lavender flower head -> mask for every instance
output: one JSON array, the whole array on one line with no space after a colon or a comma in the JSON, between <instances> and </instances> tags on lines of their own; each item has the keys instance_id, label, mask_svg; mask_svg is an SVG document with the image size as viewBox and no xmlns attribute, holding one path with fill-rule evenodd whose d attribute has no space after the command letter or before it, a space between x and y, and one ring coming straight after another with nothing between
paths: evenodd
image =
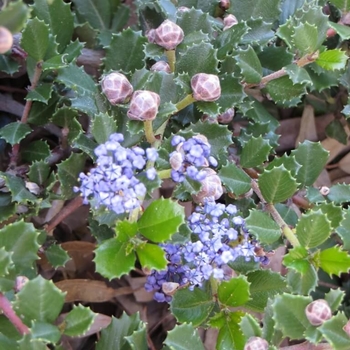
<instances>
[{"instance_id":1,"label":"lavender flower head","mask_svg":"<svg viewBox=\"0 0 350 350\"><path fill-rule=\"evenodd\" d=\"M253 260L263 262L264 257L257 256L255 252L256 248L256 242L251 242L246 228L244 219L237 214L237 209L233 204L226 205L212 201L208 201L202 206L198 206L194 212L187 219L189 228L195 238L192 242L188 242L184 245L176 245L168 244L164 246L168 260L167 270L161 271L153 271L148 277L145 285L146 291L157 291L154 295L154 299L160 302L164 301L169 302L172 297L164 293L163 284L170 282L177 282L179 286L188 285L190 290L193 290L195 286L202 286L203 282L213 277L220 280L228 279L230 276L226 273L227 269L227 264L234 262L237 258L242 257L247 261Z\"/></svg>"},{"instance_id":2,"label":"lavender flower head","mask_svg":"<svg viewBox=\"0 0 350 350\"><path fill-rule=\"evenodd\" d=\"M125 148L120 144L124 139L123 134L115 133L110 136L108 141L100 145L94 150L97 157L97 166L87 174L82 173L79 175L80 187L74 187L74 192L80 192L84 200L84 204L92 203L96 208L104 207L115 212L117 214L127 213L141 206L140 200L146 193L146 186L134 176L143 170L148 159L153 162L157 159L158 155L157 150L150 148L146 150L139 147L129 148ZM154 168L149 168L146 172L146 177L150 180L154 180L157 175Z\"/></svg>"}]
</instances>

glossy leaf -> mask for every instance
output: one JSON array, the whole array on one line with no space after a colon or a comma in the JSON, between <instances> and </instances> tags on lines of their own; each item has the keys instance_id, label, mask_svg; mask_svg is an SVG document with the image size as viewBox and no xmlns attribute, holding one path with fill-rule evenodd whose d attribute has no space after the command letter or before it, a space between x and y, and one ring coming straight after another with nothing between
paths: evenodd
<instances>
[{"instance_id":1,"label":"glossy leaf","mask_svg":"<svg viewBox=\"0 0 350 350\"><path fill-rule=\"evenodd\" d=\"M269 170L265 170L259 177L258 182L259 187L264 198L268 203L276 203L281 202L289 198L296 192L298 184L297 185L296 179L292 177L290 172L282 165Z\"/></svg>"},{"instance_id":2,"label":"glossy leaf","mask_svg":"<svg viewBox=\"0 0 350 350\"><path fill-rule=\"evenodd\" d=\"M138 222L138 228L142 235L154 242L163 242L169 239L173 234L177 232L179 227L184 221L184 208L177 203L169 199L162 199L162 198L152 202L146 209Z\"/></svg>"},{"instance_id":3,"label":"glossy leaf","mask_svg":"<svg viewBox=\"0 0 350 350\"><path fill-rule=\"evenodd\" d=\"M340 50L341 49L335 49L333 50L328 50L321 53L318 57L315 62L321 67L327 70L337 70L345 68L346 63L348 59L348 57L345 52Z\"/></svg>"},{"instance_id":4,"label":"glossy leaf","mask_svg":"<svg viewBox=\"0 0 350 350\"><path fill-rule=\"evenodd\" d=\"M330 21L329 24L330 28L334 29L339 36L340 36L342 40L346 40L350 39L350 28L347 26L343 24L335 23ZM339 0L341 1L343 0Z\"/></svg>"},{"instance_id":5,"label":"glossy leaf","mask_svg":"<svg viewBox=\"0 0 350 350\"><path fill-rule=\"evenodd\" d=\"M56 343L60 340L61 334L57 326L51 324L47 322L42 322L34 321L32 326L31 329L31 334L33 339L49 343Z\"/></svg>"},{"instance_id":6,"label":"glossy leaf","mask_svg":"<svg viewBox=\"0 0 350 350\"><path fill-rule=\"evenodd\" d=\"M97 143L101 144L106 142L111 134L116 132L117 128L116 122L115 121L113 117L108 115L109 114L101 113L94 117L92 125L92 133Z\"/></svg>"},{"instance_id":7,"label":"glossy leaf","mask_svg":"<svg viewBox=\"0 0 350 350\"><path fill-rule=\"evenodd\" d=\"M331 232L331 223L321 210L311 211L302 215L296 227L296 234L299 241L302 246L306 248L314 248L318 246L324 242L329 236Z\"/></svg>"},{"instance_id":8,"label":"glossy leaf","mask_svg":"<svg viewBox=\"0 0 350 350\"><path fill-rule=\"evenodd\" d=\"M50 98L51 98L52 90L52 84L48 83L41 83L34 89L29 91L26 97L27 100L36 101L38 101L47 104Z\"/></svg>"},{"instance_id":9,"label":"glossy leaf","mask_svg":"<svg viewBox=\"0 0 350 350\"><path fill-rule=\"evenodd\" d=\"M49 165L44 161L40 161L38 162L34 162L30 167L30 169L28 173L29 180L39 185L43 185L48 178L51 170Z\"/></svg>"},{"instance_id":10,"label":"glossy leaf","mask_svg":"<svg viewBox=\"0 0 350 350\"><path fill-rule=\"evenodd\" d=\"M268 140L265 139L261 136L256 138L252 136L243 146L241 157L241 163L242 167L247 168L253 167L261 165L265 161L266 161L271 149L271 147Z\"/></svg>"},{"instance_id":11,"label":"glossy leaf","mask_svg":"<svg viewBox=\"0 0 350 350\"><path fill-rule=\"evenodd\" d=\"M0 136L13 146L14 145L19 143L27 135L32 131L30 127L26 124L18 122L13 122L15 123L10 123L0 129Z\"/></svg>"},{"instance_id":12,"label":"glossy leaf","mask_svg":"<svg viewBox=\"0 0 350 350\"><path fill-rule=\"evenodd\" d=\"M317 210L320 209L327 217L327 218L331 223L332 230L338 227L343 218L343 214L342 209L341 207L336 205L333 203L323 203L313 207L313 210Z\"/></svg>"},{"instance_id":13,"label":"glossy leaf","mask_svg":"<svg viewBox=\"0 0 350 350\"><path fill-rule=\"evenodd\" d=\"M235 307L243 305L250 299L249 292L249 284L245 276L240 276L238 277L232 278L228 281L224 281L219 284L218 291L218 298L220 303L226 306Z\"/></svg>"},{"instance_id":14,"label":"glossy leaf","mask_svg":"<svg viewBox=\"0 0 350 350\"><path fill-rule=\"evenodd\" d=\"M295 270L289 270L287 274L287 282L291 292L302 295L310 295L310 293L315 291L318 283L318 277L317 272L314 266L309 263L306 269L301 273Z\"/></svg>"},{"instance_id":15,"label":"glossy leaf","mask_svg":"<svg viewBox=\"0 0 350 350\"><path fill-rule=\"evenodd\" d=\"M237 56L235 56L238 65L241 69L241 73L243 76L246 83L259 83L262 77L262 68L258 57L254 50L250 45L246 50L239 50Z\"/></svg>"},{"instance_id":16,"label":"glossy leaf","mask_svg":"<svg viewBox=\"0 0 350 350\"><path fill-rule=\"evenodd\" d=\"M167 338L165 339L164 343L169 346L170 349L175 350L185 350L189 349L196 350L203 350L205 349L196 329L190 324L183 324L181 325L176 325L175 328L168 332Z\"/></svg>"},{"instance_id":17,"label":"glossy leaf","mask_svg":"<svg viewBox=\"0 0 350 350\"><path fill-rule=\"evenodd\" d=\"M67 140L70 142L74 142L79 136L83 132L81 124L77 121L78 116L78 112L70 108L61 107L52 117L52 122L56 125L62 128L67 134Z\"/></svg>"},{"instance_id":18,"label":"glossy leaf","mask_svg":"<svg viewBox=\"0 0 350 350\"><path fill-rule=\"evenodd\" d=\"M238 196L243 194L249 191L251 187L250 181L251 182L250 178L243 170L238 167L233 163L228 163L219 170L218 174L222 182L228 191Z\"/></svg>"},{"instance_id":19,"label":"glossy leaf","mask_svg":"<svg viewBox=\"0 0 350 350\"><path fill-rule=\"evenodd\" d=\"M50 264L55 268L62 266L66 266L64 265L71 259L69 255L67 253L60 245L54 244L49 247L45 252L45 254Z\"/></svg>"},{"instance_id":20,"label":"glossy leaf","mask_svg":"<svg viewBox=\"0 0 350 350\"><path fill-rule=\"evenodd\" d=\"M240 323L240 327L247 340L251 337L256 336L261 337L262 335L261 336L262 331L258 320L251 315L247 313L247 314L243 316Z\"/></svg>"},{"instance_id":21,"label":"glossy leaf","mask_svg":"<svg viewBox=\"0 0 350 350\"><path fill-rule=\"evenodd\" d=\"M329 200L330 200L336 204L340 204L349 202L350 188L349 184L336 184L330 188L330 192L327 196Z\"/></svg>"},{"instance_id":22,"label":"glossy leaf","mask_svg":"<svg viewBox=\"0 0 350 350\"><path fill-rule=\"evenodd\" d=\"M307 53L311 54L317 49L318 43L318 31L316 26L305 22L307 23L300 23L294 30L293 40L295 48L300 51L301 54L307 54Z\"/></svg>"},{"instance_id":23,"label":"glossy leaf","mask_svg":"<svg viewBox=\"0 0 350 350\"><path fill-rule=\"evenodd\" d=\"M340 225L336 228L336 232L341 238L343 242L343 248L346 250L350 250L350 211L348 210L344 210L343 215L343 220L342 220Z\"/></svg>"},{"instance_id":24,"label":"glossy leaf","mask_svg":"<svg viewBox=\"0 0 350 350\"><path fill-rule=\"evenodd\" d=\"M11 268L13 264L11 258L12 252L8 251L6 251L4 247L1 247L0 250L0 276L4 276L8 274L9 272L9 268Z\"/></svg>"},{"instance_id":25,"label":"glossy leaf","mask_svg":"<svg viewBox=\"0 0 350 350\"><path fill-rule=\"evenodd\" d=\"M310 264L308 261L308 252L306 248L301 246L296 246L298 247L294 247L287 252L289 253L285 255L283 260L283 264L288 268L295 269L293 270L297 271L302 274L306 273Z\"/></svg>"},{"instance_id":26,"label":"glossy leaf","mask_svg":"<svg viewBox=\"0 0 350 350\"><path fill-rule=\"evenodd\" d=\"M246 219L246 224L248 231L256 237L259 242L269 244L273 243L281 237L281 230L277 223L267 214L261 211L255 210L251 210L249 215Z\"/></svg>"},{"instance_id":27,"label":"glossy leaf","mask_svg":"<svg viewBox=\"0 0 350 350\"><path fill-rule=\"evenodd\" d=\"M38 140L39 141L34 141L32 142L23 149L21 153L22 159L23 159L29 162L41 161L46 159L46 158L50 156L50 150L49 146L46 141Z\"/></svg>"},{"instance_id":28,"label":"glossy leaf","mask_svg":"<svg viewBox=\"0 0 350 350\"><path fill-rule=\"evenodd\" d=\"M136 248L136 253L139 259L141 266L150 270L162 270L166 269L168 261L166 260L165 253L162 248L154 244L149 244L147 243L144 245Z\"/></svg>"},{"instance_id":29,"label":"glossy leaf","mask_svg":"<svg viewBox=\"0 0 350 350\"><path fill-rule=\"evenodd\" d=\"M81 305L73 306L73 308L64 319L64 329L63 333L66 335L75 337L84 335L88 331L92 324L96 315L96 314L87 307Z\"/></svg>"},{"instance_id":30,"label":"glossy leaf","mask_svg":"<svg viewBox=\"0 0 350 350\"><path fill-rule=\"evenodd\" d=\"M332 311L333 312L337 311L341 304L345 296L345 292L339 289L330 289L330 291L329 292L325 294L325 299L328 303Z\"/></svg>"},{"instance_id":31,"label":"glossy leaf","mask_svg":"<svg viewBox=\"0 0 350 350\"><path fill-rule=\"evenodd\" d=\"M30 14L30 11L27 5L21 1L8 2L6 6L1 9L0 16L0 25L5 27L10 30L14 34L20 32L24 26Z\"/></svg>"},{"instance_id":32,"label":"glossy leaf","mask_svg":"<svg viewBox=\"0 0 350 350\"><path fill-rule=\"evenodd\" d=\"M201 32L211 34L213 30L212 24L209 15L202 10L195 7L191 9L189 5L189 11L184 12L179 14L176 24L180 26L184 32L185 36L187 36L194 32Z\"/></svg>"},{"instance_id":33,"label":"glossy leaf","mask_svg":"<svg viewBox=\"0 0 350 350\"><path fill-rule=\"evenodd\" d=\"M319 262L320 266L324 271L330 275L334 274L335 275L340 276L341 273L347 273L350 268L350 257L346 251L341 250L341 247L334 246L334 247L329 248L321 251L319 257Z\"/></svg>"}]
</instances>

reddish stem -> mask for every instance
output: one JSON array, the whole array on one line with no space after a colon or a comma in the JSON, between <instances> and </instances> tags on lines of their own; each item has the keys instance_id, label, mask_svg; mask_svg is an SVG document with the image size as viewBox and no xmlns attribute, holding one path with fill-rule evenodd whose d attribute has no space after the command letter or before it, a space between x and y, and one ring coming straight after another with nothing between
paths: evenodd
<instances>
[{"instance_id":1,"label":"reddish stem","mask_svg":"<svg viewBox=\"0 0 350 350\"><path fill-rule=\"evenodd\" d=\"M2 309L3 313L15 327L21 335L27 334L29 333L29 329L23 322L20 318L14 311L10 302L1 292L0 294L0 309Z\"/></svg>"},{"instance_id":2,"label":"reddish stem","mask_svg":"<svg viewBox=\"0 0 350 350\"><path fill-rule=\"evenodd\" d=\"M326 344L326 343L314 345L307 342L304 342L304 343L283 347L279 349L282 350L330 350L334 349L330 344Z\"/></svg>"}]
</instances>

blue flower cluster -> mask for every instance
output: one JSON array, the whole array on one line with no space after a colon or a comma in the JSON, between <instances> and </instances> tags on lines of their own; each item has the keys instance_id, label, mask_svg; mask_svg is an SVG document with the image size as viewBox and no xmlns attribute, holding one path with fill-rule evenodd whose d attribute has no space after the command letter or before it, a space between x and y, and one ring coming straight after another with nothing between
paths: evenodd
<instances>
[{"instance_id":1,"label":"blue flower cluster","mask_svg":"<svg viewBox=\"0 0 350 350\"><path fill-rule=\"evenodd\" d=\"M171 175L174 182L183 182L185 179L185 175L194 180L201 182L206 178L207 173L199 169L207 167L210 165L217 166L217 161L210 155L211 147L205 136L201 135L194 136L186 140L183 136L175 135L171 141L171 145L177 149L171 153L169 159L172 168Z\"/></svg>"},{"instance_id":2,"label":"blue flower cluster","mask_svg":"<svg viewBox=\"0 0 350 350\"><path fill-rule=\"evenodd\" d=\"M84 204L87 204L89 199L96 208L103 207L113 211L117 214L127 213L137 208L141 205L139 198L143 198L146 193L146 186L135 177L136 173L143 170L148 160L152 162L156 161L158 154L155 148L149 148L145 150L139 147L129 148L125 148L120 144L124 139L123 135L119 133L115 133L110 136L108 141L100 145L94 150L97 157L97 166L91 170L88 174L80 173L79 178L81 185L73 189L77 192L81 192L84 199ZM150 180L154 180L157 174L155 169L152 167L146 170L146 177Z\"/></svg>"},{"instance_id":3,"label":"blue flower cluster","mask_svg":"<svg viewBox=\"0 0 350 350\"><path fill-rule=\"evenodd\" d=\"M158 272L154 271L148 276L146 286L146 291L156 291L154 297L156 301L171 301L171 296L165 294L162 285L166 282L175 282L181 285L188 284L190 290L197 286L201 286L205 280L209 280L211 276L217 279L225 279L229 277L225 271L227 271L227 264L234 261L239 257L243 257L248 261L252 259L262 262L265 257L258 257L255 252L256 248L255 242L250 242L244 219L237 215L237 208L231 204L226 206L222 204L212 201L208 201L202 206L198 206L195 211L188 218L188 225L196 239L183 245L175 245L167 244L164 248L167 253L169 264L168 262L167 270Z\"/></svg>"}]
</instances>

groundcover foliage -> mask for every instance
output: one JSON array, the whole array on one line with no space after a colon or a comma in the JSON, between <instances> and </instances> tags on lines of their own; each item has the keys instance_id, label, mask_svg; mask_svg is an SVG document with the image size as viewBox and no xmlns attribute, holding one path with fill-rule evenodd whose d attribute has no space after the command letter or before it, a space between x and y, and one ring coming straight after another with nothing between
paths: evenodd
<instances>
[{"instance_id":1,"label":"groundcover foliage","mask_svg":"<svg viewBox=\"0 0 350 350\"><path fill-rule=\"evenodd\" d=\"M1 123L0 227L0 349L209 349L349 349L350 340L348 272L350 268L350 200L348 148L349 86L348 50L350 5L344 0L242 0L221 1L177 0L136 1L125 4L118 0L44 0L4 2L0 13L1 39L0 69L4 94ZM174 322L157 337L147 321L160 304ZM117 300L123 310L122 294L129 294L141 308L123 308L126 312L113 315L97 305ZM342 181L334 181L326 169L343 170ZM211 346L205 341L204 332L211 335ZM81 272L90 262L90 275Z\"/></svg>"}]
</instances>

